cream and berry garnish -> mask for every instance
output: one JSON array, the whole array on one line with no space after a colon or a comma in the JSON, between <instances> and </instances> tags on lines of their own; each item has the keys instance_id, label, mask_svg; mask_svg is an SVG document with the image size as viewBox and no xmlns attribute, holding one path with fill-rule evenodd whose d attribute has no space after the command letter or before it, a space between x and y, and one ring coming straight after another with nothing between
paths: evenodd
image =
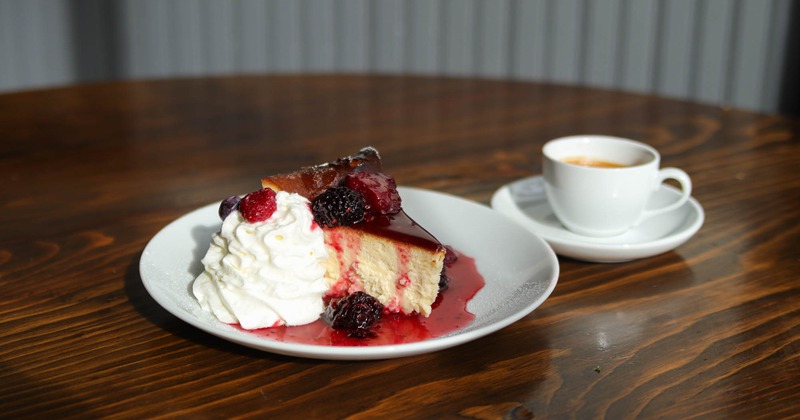
<instances>
[{"instance_id":1,"label":"cream and berry garnish","mask_svg":"<svg viewBox=\"0 0 800 420\"><path fill-rule=\"evenodd\" d=\"M404 213L394 178L381 172L355 172L345 175L333 185L318 194L312 201L312 209L316 221L323 229L331 258L327 266L330 289L325 295L327 306L323 318L336 330L344 330L348 337L364 338L373 336L372 328L380 319L382 313L429 316L443 280L444 247L431 235Z\"/></svg>"},{"instance_id":2,"label":"cream and berry garnish","mask_svg":"<svg viewBox=\"0 0 800 420\"><path fill-rule=\"evenodd\" d=\"M328 256L322 231L315 221L307 199L297 194L265 188L251 193L242 198L231 197L220 204L220 217L224 219L220 231L214 234L208 251L202 262L205 269L193 283L193 293L203 309L213 314L222 322L241 325L244 329L255 329L285 325L301 325L316 321L324 310L323 295L329 288L325 279L325 266Z\"/></svg>"},{"instance_id":3,"label":"cream and berry garnish","mask_svg":"<svg viewBox=\"0 0 800 420\"><path fill-rule=\"evenodd\" d=\"M267 335L287 338L303 331L315 336L320 323L348 340L373 341L385 339L391 330L402 336L400 319L413 320L431 334L441 333L470 319L463 306L476 291L474 282L448 281L452 279L444 268L453 269L454 255L404 211L394 178L384 173L377 150L367 147L352 155L287 173L261 178L261 189L242 198L232 197L220 203L220 216L224 221L220 232L214 235L211 246L203 262L206 270L195 281L193 290L201 306L222 321L250 330L256 329ZM430 317L434 306L442 307L437 298L445 289L457 298L455 311L444 311L448 320L444 328L434 327L442 316Z\"/></svg>"}]
</instances>

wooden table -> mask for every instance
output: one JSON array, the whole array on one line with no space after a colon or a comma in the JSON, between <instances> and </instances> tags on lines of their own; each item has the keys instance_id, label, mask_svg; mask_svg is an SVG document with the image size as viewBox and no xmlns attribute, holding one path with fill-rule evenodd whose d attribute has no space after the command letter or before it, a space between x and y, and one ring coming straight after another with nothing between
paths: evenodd
<instances>
[{"instance_id":1,"label":"wooden table","mask_svg":"<svg viewBox=\"0 0 800 420\"><path fill-rule=\"evenodd\" d=\"M0 411L3 417L298 417L501 418L559 417L778 418L800 414L800 121L649 96L533 83L443 78L336 76L217 77L213 78L103 84L0 95L2 207L0 250ZM491 335L451 349L402 359L350 362L301 359L254 350L219 339L186 324L159 306L144 289L138 267L143 248L160 229L181 215L229 195L254 190L261 176L327 160L373 144L383 153L385 168L401 184L446 192L487 204L494 191L509 181L540 173L540 150L545 140L575 133L601 133L639 139L661 150L664 166L678 166L690 173L695 184L694 196L706 210L705 226L687 243L659 256L620 264L593 264L559 257L561 272L557 288L545 303L525 318Z\"/></svg>"}]
</instances>

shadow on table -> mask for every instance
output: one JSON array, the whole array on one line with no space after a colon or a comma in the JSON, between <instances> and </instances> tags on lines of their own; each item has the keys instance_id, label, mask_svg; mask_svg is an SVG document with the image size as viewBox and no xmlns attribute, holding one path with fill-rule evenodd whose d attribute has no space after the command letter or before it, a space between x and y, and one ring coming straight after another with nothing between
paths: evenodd
<instances>
[{"instance_id":1,"label":"shadow on table","mask_svg":"<svg viewBox=\"0 0 800 420\"><path fill-rule=\"evenodd\" d=\"M4 377L2 389L3 394L0 398L0 412L3 418L36 418L47 412L49 417L55 415L56 418L79 417L88 419L93 418L99 418L100 416L92 413L92 408L83 401L83 397L75 395L74 391L68 389L44 376L40 377L34 377L15 371L13 367L4 362L0 362L0 373ZM39 401L36 405L29 404L21 406L20 401L35 401Z\"/></svg>"},{"instance_id":2,"label":"shadow on table","mask_svg":"<svg viewBox=\"0 0 800 420\"><path fill-rule=\"evenodd\" d=\"M125 292L134 309L152 324L172 335L187 341L224 352L244 355L250 357L269 358L277 360L292 360L290 357L264 352L223 340L196 328L186 323L170 313L159 305L150 295L144 287L139 270L139 266L142 252L138 252L132 259L125 276ZM198 270L195 262L190 270Z\"/></svg>"}]
</instances>

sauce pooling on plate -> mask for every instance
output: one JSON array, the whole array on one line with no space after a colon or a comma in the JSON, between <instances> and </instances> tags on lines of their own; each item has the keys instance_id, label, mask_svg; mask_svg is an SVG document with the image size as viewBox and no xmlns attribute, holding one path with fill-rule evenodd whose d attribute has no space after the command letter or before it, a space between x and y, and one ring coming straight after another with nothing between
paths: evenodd
<instances>
[{"instance_id":1,"label":"sauce pooling on plate","mask_svg":"<svg viewBox=\"0 0 800 420\"><path fill-rule=\"evenodd\" d=\"M446 272L450 281L447 289L439 293L430 316L426 318L420 315L384 314L374 330L376 336L365 338L351 338L346 331L335 330L321 319L309 324L289 327L283 326L253 330L241 330L248 333L278 341L299 344L335 346L370 346L412 343L442 336L466 327L475 319L474 315L467 311L467 304L486 283L478 271L474 259L456 251L458 258L455 262L446 266Z\"/></svg>"}]
</instances>

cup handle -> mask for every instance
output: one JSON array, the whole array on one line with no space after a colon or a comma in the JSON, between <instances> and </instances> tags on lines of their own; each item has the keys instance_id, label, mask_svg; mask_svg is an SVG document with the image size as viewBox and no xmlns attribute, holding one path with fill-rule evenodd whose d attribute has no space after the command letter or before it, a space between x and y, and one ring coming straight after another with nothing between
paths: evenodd
<instances>
[{"instance_id":1,"label":"cup handle","mask_svg":"<svg viewBox=\"0 0 800 420\"><path fill-rule=\"evenodd\" d=\"M636 224L637 225L648 218L674 210L680 207L691 197L692 189L692 183L688 174L682 170L677 168L664 168L659 170L656 187L657 189L666 179L674 179L680 184L682 192L681 197L676 201L658 209L649 210L645 210L640 217Z\"/></svg>"}]
</instances>

